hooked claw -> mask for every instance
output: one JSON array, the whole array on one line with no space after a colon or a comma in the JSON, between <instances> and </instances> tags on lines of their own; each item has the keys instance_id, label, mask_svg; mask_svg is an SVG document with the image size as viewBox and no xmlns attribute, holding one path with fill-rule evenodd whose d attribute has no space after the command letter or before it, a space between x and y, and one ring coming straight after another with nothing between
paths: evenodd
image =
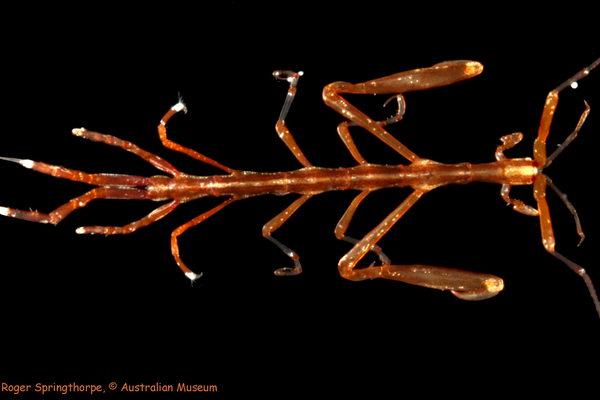
<instances>
[{"instance_id":1,"label":"hooked claw","mask_svg":"<svg viewBox=\"0 0 600 400\"><path fill-rule=\"evenodd\" d=\"M203 275L203 273L198 274L194 274L196 273L189 271L191 272L186 272L185 275L191 282L191 286L193 286L193 283Z\"/></svg>"}]
</instances>

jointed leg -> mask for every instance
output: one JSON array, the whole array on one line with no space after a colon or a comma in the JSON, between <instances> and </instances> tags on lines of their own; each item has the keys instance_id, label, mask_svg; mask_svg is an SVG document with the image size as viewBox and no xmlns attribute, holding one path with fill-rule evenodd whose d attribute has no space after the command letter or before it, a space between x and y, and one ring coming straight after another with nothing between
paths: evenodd
<instances>
[{"instance_id":1,"label":"jointed leg","mask_svg":"<svg viewBox=\"0 0 600 400\"><path fill-rule=\"evenodd\" d=\"M534 158L543 169L548 166L556 156L554 154L548 161L546 158L546 141L550 128L553 116L557 106L559 95L558 97L559 92L572 84L585 77L598 65L600 64L600 58L593 63L560 85L548 94L544 107L539 128L538 135L534 143ZM586 111L582 116L576 130L582 125L589 111ZM568 142L566 141L561 148L564 148L576 135L576 131L573 136ZM589 109L589 107L586 102L587 109Z\"/></svg>"},{"instance_id":2,"label":"jointed leg","mask_svg":"<svg viewBox=\"0 0 600 400\"><path fill-rule=\"evenodd\" d=\"M425 193L415 190L404 202L359 242L339 261L339 271L343 278L356 281L379 278L391 279L408 283L441 290L450 290L455 296L465 300L483 300L495 296L503 289L503 280L492 275L482 274L448 268L418 265L391 265L373 266L362 269L354 269L357 263L376 243L416 202Z\"/></svg>"},{"instance_id":3,"label":"jointed leg","mask_svg":"<svg viewBox=\"0 0 600 400\"><path fill-rule=\"evenodd\" d=\"M60 166L56 166L30 160L4 157L0 157L3 160L17 163L29 169L58 178L87 183L93 185L109 185L132 186L146 186L149 182L148 178L139 176L112 174L88 174L80 171L68 169Z\"/></svg>"},{"instance_id":4,"label":"jointed leg","mask_svg":"<svg viewBox=\"0 0 600 400\"><path fill-rule=\"evenodd\" d=\"M345 235L351 220L353 217L357 207L362 201L371 191L363 191L354 199L336 226L335 233L336 238L340 240L346 241L355 245L359 242L357 239L352 238ZM381 248L377 245L373 245L370 250L371 251L376 253L381 261L382 265L390 265L390 259L383 253Z\"/></svg>"},{"instance_id":5,"label":"jointed leg","mask_svg":"<svg viewBox=\"0 0 600 400\"><path fill-rule=\"evenodd\" d=\"M196 217L187 223L181 226L171 233L171 250L177 264L187 277L192 281L192 285L195 280L201 277L204 273L196 274L187 267L183 262L180 257L177 237L179 236L188 229L202 222L229 204L236 200L236 197L231 197L216 207Z\"/></svg>"},{"instance_id":6,"label":"jointed leg","mask_svg":"<svg viewBox=\"0 0 600 400\"><path fill-rule=\"evenodd\" d=\"M534 184L534 196L538 204L543 246L546 250L555 257L559 259L575 272L583 278L594 302L596 310L600 317L600 303L594 287L591 280L584 269L577 264L569 260L555 251L555 240L548 205L545 197L546 193L546 184L547 176L539 173Z\"/></svg>"},{"instance_id":7,"label":"jointed leg","mask_svg":"<svg viewBox=\"0 0 600 400\"><path fill-rule=\"evenodd\" d=\"M166 124L171 117L176 113L183 110L187 114L187 108L180 98L178 103L172 107L170 109L162 118L158 127L158 131L160 139L165 147L169 148L169 149L183 153L191 157L203 162L221 169L228 173L233 173L234 170L219 163L205 156L198 152L171 141L172 140L167 139L167 135Z\"/></svg>"},{"instance_id":8,"label":"jointed leg","mask_svg":"<svg viewBox=\"0 0 600 400\"><path fill-rule=\"evenodd\" d=\"M548 157L543 167L545 168L549 166L558 155L576 138L578 133L585 121L590 112L591 108L588 103L584 99L584 103L586 108L582 114L575 129L556 150L552 154L550 157Z\"/></svg>"},{"instance_id":9,"label":"jointed leg","mask_svg":"<svg viewBox=\"0 0 600 400\"><path fill-rule=\"evenodd\" d=\"M272 233L278 229L292 216L294 212L312 196L311 194L306 194L296 200L281 213L264 225L262 232L264 237L273 243L294 261L294 268L290 268L286 267L280 268L275 271L275 276L291 276L300 274L303 271L300 263L298 254L293 251L272 237Z\"/></svg>"},{"instance_id":10,"label":"jointed leg","mask_svg":"<svg viewBox=\"0 0 600 400\"><path fill-rule=\"evenodd\" d=\"M126 141L110 135L106 135L80 128L81 129L73 129L72 133L76 136L82 137L94 141L122 148L142 158L161 171L166 172L174 176L180 173L180 172L164 159L152 153L146 151L140 148L136 145L128 141Z\"/></svg>"},{"instance_id":11,"label":"jointed leg","mask_svg":"<svg viewBox=\"0 0 600 400\"><path fill-rule=\"evenodd\" d=\"M285 119L295 96L297 90L296 87L299 80L299 77L303 75L302 71L297 73L292 71L282 70L273 71L273 76L278 79L288 81L290 84L286 98L278 120L276 124L276 131L282 140L298 160L304 167L310 167L312 165L307 159L299 148L289 130L285 124Z\"/></svg>"},{"instance_id":12,"label":"jointed leg","mask_svg":"<svg viewBox=\"0 0 600 400\"><path fill-rule=\"evenodd\" d=\"M391 228L416 202L425 192L415 190L410 196L376 227L354 246L339 262L338 267L341 276L347 279L357 281L376 278L381 276L381 267L371 267L359 270L353 269L356 265L364 256Z\"/></svg>"},{"instance_id":13,"label":"jointed leg","mask_svg":"<svg viewBox=\"0 0 600 400\"><path fill-rule=\"evenodd\" d=\"M411 162L418 159L417 155L389 134L385 129L349 103L340 95L341 93L362 94L395 94L438 87L454 83L477 75L482 72L483 67L480 63L469 61L452 61L438 64L432 67L413 70L358 84L352 84L345 82L336 82L326 86L323 91L323 99L325 103L351 121L362 127L373 134ZM355 149L349 148L359 163L363 163L362 157L357 158L353 151Z\"/></svg>"},{"instance_id":14,"label":"jointed leg","mask_svg":"<svg viewBox=\"0 0 600 400\"><path fill-rule=\"evenodd\" d=\"M367 161L362 156L358 150L351 136L348 127L360 126L354 122L349 122L345 121L338 125L337 131L340 137L356 161L360 164L367 164ZM384 107L394 98L396 98L398 102L398 109L396 115L383 121L376 121L377 124L383 127L393 123L399 122L405 113L406 107L404 98L401 93L390 98L384 103Z\"/></svg>"},{"instance_id":15,"label":"jointed leg","mask_svg":"<svg viewBox=\"0 0 600 400\"><path fill-rule=\"evenodd\" d=\"M578 215L574 207L568 199L566 194L563 194L547 175L545 179L547 183L555 192L561 199L574 217L576 225L576 229L578 234L581 238L577 246L581 245L585 238Z\"/></svg>"},{"instance_id":16,"label":"jointed leg","mask_svg":"<svg viewBox=\"0 0 600 400\"><path fill-rule=\"evenodd\" d=\"M77 234L100 234L107 235L128 234L153 223L162 218L175 209L180 203L176 200L173 201L162 206L153 211L148 215L139 220L121 227L111 226L95 226L81 227L75 230Z\"/></svg>"},{"instance_id":17,"label":"jointed leg","mask_svg":"<svg viewBox=\"0 0 600 400\"><path fill-rule=\"evenodd\" d=\"M0 207L0 215L36 222L43 223L57 224L73 211L84 207L93 200L98 199L134 199L141 200L148 199L148 192L142 189L132 188L104 187L99 187L91 190L83 195L77 197L48 214L35 211L26 211L4 207ZM80 233L89 233L87 232L77 232Z\"/></svg>"}]
</instances>

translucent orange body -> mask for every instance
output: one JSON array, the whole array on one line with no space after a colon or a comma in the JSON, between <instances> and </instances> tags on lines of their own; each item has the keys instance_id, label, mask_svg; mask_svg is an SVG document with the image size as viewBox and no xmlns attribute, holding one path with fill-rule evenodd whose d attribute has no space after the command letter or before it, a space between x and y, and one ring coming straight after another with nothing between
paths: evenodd
<instances>
[{"instance_id":1,"label":"translucent orange body","mask_svg":"<svg viewBox=\"0 0 600 400\"><path fill-rule=\"evenodd\" d=\"M148 178L128 175L90 174L28 160L0 157L46 174L99 186L48 214L5 207L0 207L0 215L38 222L56 224L76 209L84 207L92 200L101 198L171 200L140 220L121 227L94 226L77 228L78 234L103 234L107 235L131 233L165 216L180 204L205 196L228 197L224 202L176 229L171 236L171 250L177 264L192 282L202 275L192 272L181 260L177 239L183 232L203 221L234 201L258 195L295 193L302 195L263 227L263 235L293 259L294 267L277 269L275 275L297 275L303 271L297 254L271 236L303 203L316 194L336 190L357 190L361 192L352 203L335 228L336 237L355 245L340 261L337 268L344 278L354 281L378 278L390 279L441 290L449 290L457 297L467 300L481 300L496 296L503 288L503 280L495 276L447 268L421 265L394 265L376 244L402 216L427 192L444 185L469 183L474 181L501 184L501 197L518 212L531 216L539 216L544 247L551 254L561 260L584 279L600 316L600 304L592 283L584 269L556 252L554 234L545 195L547 185L558 191L542 170L574 139L589 113L588 105L575 130L558 152L547 158L545 144L561 90L584 77L600 63L600 59L549 93L544 109L537 138L534 145L534 159L507 159L503 152L519 143L524 138L520 132L502 137L493 162L484 164L443 164L419 157L387 132L384 126L400 121L404 113L404 99L402 93L439 87L474 77L484 70L479 62L461 61L443 62L432 67L413 70L358 84L334 82L323 89L323 101L350 121L338 125L338 133L358 165L350 168L322 168L313 166L300 150L285 123L285 119L296 93L296 87L301 74L290 71L275 71L275 77L290 82L290 88L275 130L303 167L297 171L266 173L233 170L197 152L170 141L167 137L166 123L178 111L188 111L181 101L165 114L158 127L159 136L165 146L222 169L227 175L195 176L180 172L165 160L126 141L81 128L72 131L75 135L125 149L143 158L170 176L161 175ZM414 190L395 210L360 241L345 235L356 208L370 192L388 187L410 187ZM385 166L368 163L360 154L350 134L349 127L362 127L407 159L408 165ZM344 93L359 94L395 94L400 108L396 116L385 121L374 121L343 98ZM533 185L537 208L531 207L509 196L511 185ZM370 251L376 252L382 265L356 268L357 263ZM576 220L579 235L584 238L574 207L562 196Z\"/></svg>"}]
</instances>

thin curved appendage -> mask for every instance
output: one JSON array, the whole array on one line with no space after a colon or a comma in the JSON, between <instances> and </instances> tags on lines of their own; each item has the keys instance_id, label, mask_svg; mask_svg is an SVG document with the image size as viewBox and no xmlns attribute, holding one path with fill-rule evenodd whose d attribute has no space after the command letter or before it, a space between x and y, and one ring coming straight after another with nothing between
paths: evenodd
<instances>
[{"instance_id":1,"label":"thin curved appendage","mask_svg":"<svg viewBox=\"0 0 600 400\"><path fill-rule=\"evenodd\" d=\"M146 216L139 220L128 224L122 227L110 226L94 226L80 227L76 229L76 234L99 234L106 235L129 234L134 232L139 229L149 225L161 219L175 209L180 203L176 200L173 201L162 206L156 209Z\"/></svg>"},{"instance_id":2,"label":"thin curved appendage","mask_svg":"<svg viewBox=\"0 0 600 400\"><path fill-rule=\"evenodd\" d=\"M346 232L358 206L371 191L363 191L354 199L336 226L335 231L335 235L337 239L349 242L355 245L359 242L359 240L346 236L345 233ZM389 258L384 254L380 246L374 244L369 250L376 253L383 265L389 265L391 262Z\"/></svg>"},{"instance_id":3,"label":"thin curved appendage","mask_svg":"<svg viewBox=\"0 0 600 400\"><path fill-rule=\"evenodd\" d=\"M345 121L338 125L337 131L341 139L352 155L359 164L367 164L368 162L362 157L349 132L349 127L359 126L358 123ZM392 99L396 98L398 102L398 109L395 115L383 121L376 121L376 123L382 127L398 122L402 119L406 109L405 100L401 93L391 97L383 104L384 108Z\"/></svg>"},{"instance_id":4,"label":"thin curved appendage","mask_svg":"<svg viewBox=\"0 0 600 400\"><path fill-rule=\"evenodd\" d=\"M413 70L358 84L352 84L345 82L335 82L326 86L323 91L322 97L326 104L349 120L357 124L367 130L411 162L417 160L418 156L392 136L382 127L344 99L340 94L344 93L359 94L395 94L428 89L447 85L479 75L484 70L481 63L470 61L452 61L437 64L432 67Z\"/></svg>"},{"instance_id":5,"label":"thin curved appendage","mask_svg":"<svg viewBox=\"0 0 600 400\"><path fill-rule=\"evenodd\" d=\"M520 213L525 215L534 217L539 215L538 210L526 204L520 200L514 199L509 197L510 190L512 185L507 184L503 184L500 192L501 196L507 204L513 206L513 210Z\"/></svg>"},{"instance_id":6,"label":"thin curved appendage","mask_svg":"<svg viewBox=\"0 0 600 400\"><path fill-rule=\"evenodd\" d=\"M194 281L200 278L204 273L197 274L190 270L183 262L180 257L177 238L188 229L202 222L238 198L231 197L219 205L208 211L196 217L190 221L174 230L171 235L171 250L177 264L180 268L187 278L191 280L192 286Z\"/></svg>"},{"instance_id":7,"label":"thin curved appendage","mask_svg":"<svg viewBox=\"0 0 600 400\"><path fill-rule=\"evenodd\" d=\"M514 134L506 135L500 138L502 145L498 146L495 153L495 157L497 161L502 161L507 159L503 153L504 151L513 148L517 144L523 139L523 134L519 132Z\"/></svg>"},{"instance_id":8,"label":"thin curved appendage","mask_svg":"<svg viewBox=\"0 0 600 400\"><path fill-rule=\"evenodd\" d=\"M81 137L97 142L106 144L112 146L119 147L142 158L151 164L156 168L162 171L170 174L174 176L178 175L180 172L168 162L160 157L154 154L144 150L132 143L110 135L101 134L93 131L90 131L84 128L77 129L73 129L72 134Z\"/></svg>"},{"instance_id":9,"label":"thin curved appendage","mask_svg":"<svg viewBox=\"0 0 600 400\"><path fill-rule=\"evenodd\" d=\"M340 273L344 278L355 281L368 279L383 278L441 290L450 290L455 296L464 300L483 300L494 296L503 290L503 280L492 275L476 273L455 269L439 267L418 265L392 265L372 266L362 269L354 269L358 262L375 244L416 202L425 192L415 190L404 202L359 242L340 261L338 266Z\"/></svg>"},{"instance_id":10,"label":"thin curved appendage","mask_svg":"<svg viewBox=\"0 0 600 400\"><path fill-rule=\"evenodd\" d=\"M303 154L285 123L285 118L286 118L296 94L298 81L303 72L301 71L297 73L293 71L285 70L277 70L272 73L275 78L289 82L290 84L287 95L278 120L276 124L276 131L281 139L298 160L304 167L310 167L312 165Z\"/></svg>"},{"instance_id":11,"label":"thin curved appendage","mask_svg":"<svg viewBox=\"0 0 600 400\"><path fill-rule=\"evenodd\" d=\"M590 112L591 108L588 103L584 100L586 108L582 114L575 129L565 140L559 147L558 149L554 151L550 157L548 157L542 169L547 167L552 164L553 160L576 138L578 133L585 121L587 117Z\"/></svg>"},{"instance_id":12,"label":"thin curved appendage","mask_svg":"<svg viewBox=\"0 0 600 400\"><path fill-rule=\"evenodd\" d=\"M534 158L542 168L547 167L546 150L546 140L549 133L552 120L554 114L557 106L559 96L558 95L560 91L588 75L596 66L600 64L600 58L589 66L576 74L548 94L544 107L538 132L538 136L534 143Z\"/></svg>"},{"instance_id":13,"label":"thin curved appendage","mask_svg":"<svg viewBox=\"0 0 600 400\"><path fill-rule=\"evenodd\" d=\"M577 246L581 245L585 238L578 215L575 208L570 202L567 197L567 195L562 193L549 177L544 175L548 185L550 186L561 199L574 217L576 225L576 229L578 234L581 238Z\"/></svg>"},{"instance_id":14,"label":"thin curved appendage","mask_svg":"<svg viewBox=\"0 0 600 400\"><path fill-rule=\"evenodd\" d=\"M576 273L583 278L593 300L596 310L600 317L600 303L592 282L585 270L577 264L569 260L557 252L555 248L556 241L553 233L553 229L548 205L546 199L546 187L547 177L540 173L537 177L534 183L534 197L538 203L542 240L545 250L563 262Z\"/></svg>"},{"instance_id":15,"label":"thin curved appendage","mask_svg":"<svg viewBox=\"0 0 600 400\"><path fill-rule=\"evenodd\" d=\"M275 217L263 226L262 233L264 237L273 243L285 253L289 257L294 261L294 268L285 267L277 269L274 273L277 276L294 276L299 274L303 271L299 259L299 255L272 237L272 233L281 227L298 209L298 208L314 195L310 194L306 194L296 200L282 212Z\"/></svg>"},{"instance_id":16,"label":"thin curved appendage","mask_svg":"<svg viewBox=\"0 0 600 400\"><path fill-rule=\"evenodd\" d=\"M187 114L187 108L181 99L180 99L178 103L171 107L167 113L162 118L158 127L158 131L160 139L164 146L172 150L180 152L205 163L221 169L226 172L232 174L234 170L219 163L207 157L196 151L183 146L167 139L167 133L166 124L171 117L176 113L183 110Z\"/></svg>"},{"instance_id":17,"label":"thin curved appendage","mask_svg":"<svg viewBox=\"0 0 600 400\"><path fill-rule=\"evenodd\" d=\"M56 225L72 212L77 209L81 209L87 205L93 200L98 199L127 199L144 200L148 199L148 193L145 189L131 188L107 187L100 187L93 189L86 193L71 200L67 203L59 207L49 214L35 211L27 211L4 207L0 207L0 215L6 216L29 221L43 223L48 223Z\"/></svg>"}]
</instances>

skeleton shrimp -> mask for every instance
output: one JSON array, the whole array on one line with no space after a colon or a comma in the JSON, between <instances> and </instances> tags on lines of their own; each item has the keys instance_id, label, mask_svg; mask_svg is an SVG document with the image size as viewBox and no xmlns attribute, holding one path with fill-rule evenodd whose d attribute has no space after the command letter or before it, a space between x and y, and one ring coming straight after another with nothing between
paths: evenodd
<instances>
[{"instance_id":1,"label":"skeleton shrimp","mask_svg":"<svg viewBox=\"0 0 600 400\"><path fill-rule=\"evenodd\" d=\"M261 173L231 169L194 150L187 148L168 139L166 124L173 115L187 109L182 99L163 116L158 127L159 138L164 146L223 170L225 175L195 176L181 172L159 156L146 151L130 142L82 128L73 130L73 135L124 149L142 158L169 176L161 175L149 177L109 174L91 174L30 160L4 157L0 158L55 177L88 183L97 187L48 213L0 207L0 215L36 222L57 224L74 210L82 208L95 199L147 199L155 201L169 201L141 219L120 227L110 226L83 226L75 231L79 234L129 234L164 217L181 204L203 197L211 196L228 198L219 205L175 229L171 236L171 252L178 266L192 283L202 276L189 269L181 259L177 238L188 229L202 222L233 202L252 196L295 193L301 196L263 227L262 235L292 259L293 267L281 267L274 272L278 276L292 276L302 273L299 255L272 236L307 200L320 193L337 190L357 190L361 193L353 200L335 228L335 237L353 244L353 248L339 261L338 268L342 277L354 281L379 278L389 279L441 290L450 290L453 295L463 300L484 300L497 295L504 287L503 280L496 276L448 268L420 265L394 265L377 243L422 196L435 188L450 184L463 184L476 181L501 184L501 198L516 211L527 216L539 217L544 249L583 278L600 316L600 304L591 280L585 270L556 251L553 230L546 197L546 187L550 186L561 198L575 218L577 232L583 242L584 236L578 216L573 206L543 172L578 134L591 109L587 102L575 130L551 156L546 157L546 141L561 90L587 76L599 63L599 59L550 92L547 97L534 147L534 158L509 159L503 154L524 139L522 132L503 136L495 154L496 161L483 164L442 164L418 156L386 131L385 127L402 119L405 112L405 93L445 86L477 76L483 71L482 63L464 60L443 62L428 68L417 69L357 84L334 82L324 88L322 96L325 103L348 120L338 125L338 134L358 165L350 168L324 168L313 166L299 148L285 122L303 72L280 70L273 72L275 78L289 82L289 88L275 131L304 168L288 172ZM360 240L345 235L358 205L373 191L392 187L410 187L414 190L395 210ZM349 127L361 126L409 161L409 165L378 165L367 162L353 141ZM343 98L342 94L390 94L398 103L397 113L387 120L374 121ZM537 208L510 197L511 186L532 184ZM375 252L382 264L356 269L357 263L369 252Z\"/></svg>"}]
</instances>

